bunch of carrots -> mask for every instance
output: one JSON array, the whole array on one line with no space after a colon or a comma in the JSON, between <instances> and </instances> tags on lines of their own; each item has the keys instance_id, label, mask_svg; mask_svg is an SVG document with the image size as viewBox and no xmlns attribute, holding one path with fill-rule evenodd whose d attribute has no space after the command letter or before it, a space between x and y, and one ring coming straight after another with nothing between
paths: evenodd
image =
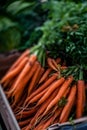
<instances>
[{"instance_id":1,"label":"bunch of carrots","mask_svg":"<svg viewBox=\"0 0 87 130\"><path fill-rule=\"evenodd\" d=\"M43 56L43 51L40 53L36 53L36 48L34 48L35 53L29 49L25 50L17 60L13 64L6 74L1 80L0 82L2 85L5 93L9 101L11 107L14 113L19 125L21 129L22 130L45 130L51 125L57 123L62 123L68 121L71 116L74 115L74 119L77 119L83 116L86 103L86 95L85 91L86 87L83 77L82 69L78 67L68 67L59 57L55 59L52 58L47 55L47 53L45 54L45 61L43 57L42 59L39 58ZM46 65L43 67L44 60ZM42 65L41 63L40 61L42 61Z\"/></svg>"}]
</instances>

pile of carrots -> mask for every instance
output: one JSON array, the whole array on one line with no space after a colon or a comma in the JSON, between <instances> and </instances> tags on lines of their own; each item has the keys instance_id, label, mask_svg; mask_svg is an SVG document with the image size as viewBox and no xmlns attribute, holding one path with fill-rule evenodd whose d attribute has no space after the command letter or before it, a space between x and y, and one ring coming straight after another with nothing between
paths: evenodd
<instances>
[{"instance_id":1,"label":"pile of carrots","mask_svg":"<svg viewBox=\"0 0 87 130\"><path fill-rule=\"evenodd\" d=\"M19 125L21 129L22 130L45 130L51 125L57 123L62 123L68 121L71 116L74 115L74 119L77 119L83 116L86 103L86 87L85 82L82 76L82 71L78 71L79 79L75 81L75 77L76 69L73 71L67 71L69 67L58 57L59 58L54 59L48 56L46 58L46 64L43 68L38 60L38 57L34 54L30 54L30 49L26 49L21 55L15 62L8 71L5 76L1 79L0 83L2 84L4 91L7 97L11 107L14 113ZM68 73L63 73L61 72L66 72Z\"/></svg>"}]
</instances>

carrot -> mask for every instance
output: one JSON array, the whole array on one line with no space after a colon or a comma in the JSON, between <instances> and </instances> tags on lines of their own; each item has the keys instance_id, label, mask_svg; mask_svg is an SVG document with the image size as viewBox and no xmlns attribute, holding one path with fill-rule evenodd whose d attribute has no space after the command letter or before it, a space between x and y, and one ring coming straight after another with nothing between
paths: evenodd
<instances>
[{"instance_id":1,"label":"carrot","mask_svg":"<svg viewBox=\"0 0 87 130\"><path fill-rule=\"evenodd\" d=\"M18 102L19 100L20 99L25 87L26 87L26 85L29 81L33 75L35 71L38 66L39 63L37 62L36 61L34 65L33 65L31 70L29 74L28 72L26 79L24 76L22 80L23 82L20 81L19 84L15 83L16 84L14 87L15 90L13 91L12 95L15 99L14 104ZM17 84L19 87L16 86ZM26 75L25 74L25 76L26 76Z\"/></svg>"},{"instance_id":2,"label":"carrot","mask_svg":"<svg viewBox=\"0 0 87 130\"><path fill-rule=\"evenodd\" d=\"M3 86L4 92L8 92L11 88L16 78L15 76L11 81L9 79L3 83L2 88Z\"/></svg>"},{"instance_id":3,"label":"carrot","mask_svg":"<svg viewBox=\"0 0 87 130\"><path fill-rule=\"evenodd\" d=\"M63 99L59 99L62 101L61 104L57 104L53 107L55 108L52 108L54 114L55 112L54 116L54 120L58 115L59 117L60 112L61 114L62 109L65 104L67 100L65 99L67 96L70 90L70 87L68 87L68 88L65 92L63 96ZM45 114L44 112L42 115L42 119L45 115ZM59 107L59 108L58 109L58 107ZM50 111L51 111L51 110L50 109ZM47 113L46 112L46 114L47 114Z\"/></svg>"},{"instance_id":4,"label":"carrot","mask_svg":"<svg viewBox=\"0 0 87 130\"><path fill-rule=\"evenodd\" d=\"M19 65L22 60L27 56L29 56L29 49L26 49L21 55L13 64L9 70L10 72L12 70Z\"/></svg>"},{"instance_id":5,"label":"carrot","mask_svg":"<svg viewBox=\"0 0 87 130\"><path fill-rule=\"evenodd\" d=\"M38 112L37 110L37 112L30 122L29 126L31 126L37 123L40 115L42 114L47 107L48 105L51 101L56 95L59 90L59 88L58 88L53 92L55 93L52 93L51 97L46 100L48 101L44 102L41 106L38 106L40 107Z\"/></svg>"},{"instance_id":6,"label":"carrot","mask_svg":"<svg viewBox=\"0 0 87 130\"><path fill-rule=\"evenodd\" d=\"M62 85L65 79L63 78L65 77L61 77L61 78L54 82L50 85L48 90L42 98L38 101L37 106L44 102L45 100L46 102L46 100L53 92L56 88L60 87L61 83Z\"/></svg>"},{"instance_id":7,"label":"carrot","mask_svg":"<svg viewBox=\"0 0 87 130\"><path fill-rule=\"evenodd\" d=\"M50 68L53 70L57 71L57 69L53 63L52 59L51 58L47 58L47 62Z\"/></svg>"},{"instance_id":8,"label":"carrot","mask_svg":"<svg viewBox=\"0 0 87 130\"><path fill-rule=\"evenodd\" d=\"M39 82L45 70L45 68L41 67L41 69L36 81L36 85L38 83L39 86Z\"/></svg>"},{"instance_id":9,"label":"carrot","mask_svg":"<svg viewBox=\"0 0 87 130\"><path fill-rule=\"evenodd\" d=\"M18 123L21 128L29 124L29 123L31 119L31 118L27 119L26 119L22 121L19 121Z\"/></svg>"},{"instance_id":10,"label":"carrot","mask_svg":"<svg viewBox=\"0 0 87 130\"><path fill-rule=\"evenodd\" d=\"M76 108L76 117L77 119L81 117L82 117L84 111L85 101L86 96L85 93L85 83L83 79L81 77L77 82L77 95ZM80 71L80 73L81 73L81 72Z\"/></svg>"},{"instance_id":11,"label":"carrot","mask_svg":"<svg viewBox=\"0 0 87 130\"><path fill-rule=\"evenodd\" d=\"M53 124L54 117L52 116L50 119L45 122L42 128L42 130L44 130L48 127Z\"/></svg>"},{"instance_id":12,"label":"carrot","mask_svg":"<svg viewBox=\"0 0 87 130\"><path fill-rule=\"evenodd\" d=\"M54 117L49 117L51 118L45 121L40 122L34 129L35 130L46 130L47 127L52 124L53 118Z\"/></svg>"},{"instance_id":13,"label":"carrot","mask_svg":"<svg viewBox=\"0 0 87 130\"><path fill-rule=\"evenodd\" d=\"M26 96L26 90L23 96L21 101L20 99L20 103L19 101L17 105L14 109L13 107L13 111L15 114L21 111L24 100L25 102Z\"/></svg>"},{"instance_id":14,"label":"carrot","mask_svg":"<svg viewBox=\"0 0 87 130\"><path fill-rule=\"evenodd\" d=\"M19 113L15 115L17 120L27 118L25 117L29 117L35 114L38 109L39 108L33 107L32 109L25 111L19 112Z\"/></svg>"},{"instance_id":15,"label":"carrot","mask_svg":"<svg viewBox=\"0 0 87 130\"><path fill-rule=\"evenodd\" d=\"M57 121L61 113L63 108L57 108L57 109L54 114L54 120L53 120L54 122L57 117Z\"/></svg>"},{"instance_id":16,"label":"carrot","mask_svg":"<svg viewBox=\"0 0 87 130\"><path fill-rule=\"evenodd\" d=\"M48 112L54 105L58 103L59 99L60 100L64 93L70 85L72 83L73 79L73 77L71 76L69 77L68 77L60 88L60 89L57 95L51 102L48 106L45 112L44 113Z\"/></svg>"},{"instance_id":17,"label":"carrot","mask_svg":"<svg viewBox=\"0 0 87 130\"><path fill-rule=\"evenodd\" d=\"M49 88L47 88L45 89L37 95L32 98L27 105L28 105L37 101L39 100L37 99L40 99L45 93Z\"/></svg>"},{"instance_id":18,"label":"carrot","mask_svg":"<svg viewBox=\"0 0 87 130\"><path fill-rule=\"evenodd\" d=\"M18 79L17 80L15 84L18 85L21 80L22 82L22 80L29 71L33 65L36 60L36 56L35 55L31 55L29 59L29 63L28 61L27 63L20 74Z\"/></svg>"},{"instance_id":19,"label":"carrot","mask_svg":"<svg viewBox=\"0 0 87 130\"><path fill-rule=\"evenodd\" d=\"M39 64L38 66L35 73L34 74L34 75L31 80L30 85L29 83L28 95L30 95L36 85L37 78L39 75L41 70L41 66Z\"/></svg>"},{"instance_id":20,"label":"carrot","mask_svg":"<svg viewBox=\"0 0 87 130\"><path fill-rule=\"evenodd\" d=\"M44 120L44 125L42 126L42 130L48 129L47 128L51 125L52 125L55 119L58 118L62 110L62 108L60 108L54 111L56 112L54 113L49 117L51 118L48 118L45 122ZM37 130L38 130L38 129L37 128Z\"/></svg>"},{"instance_id":21,"label":"carrot","mask_svg":"<svg viewBox=\"0 0 87 130\"><path fill-rule=\"evenodd\" d=\"M43 122L38 125L37 127L34 128L34 130L43 130L42 128L43 128L44 124ZM45 129L44 130L45 130Z\"/></svg>"},{"instance_id":22,"label":"carrot","mask_svg":"<svg viewBox=\"0 0 87 130\"><path fill-rule=\"evenodd\" d=\"M58 75L51 75L53 76L49 77L47 81L45 82L40 86L39 87L39 88L28 97L27 98L24 103L24 105L28 103L30 99L42 91L47 87L54 81L56 80L57 76Z\"/></svg>"},{"instance_id":23,"label":"carrot","mask_svg":"<svg viewBox=\"0 0 87 130\"><path fill-rule=\"evenodd\" d=\"M82 117L84 110L85 103L86 97L85 88L85 84L84 80L78 80L77 83L77 105L78 103L77 110L76 114L77 112L76 117L78 118ZM79 109L78 110L78 108L79 108Z\"/></svg>"},{"instance_id":24,"label":"carrot","mask_svg":"<svg viewBox=\"0 0 87 130\"><path fill-rule=\"evenodd\" d=\"M76 85L73 85L71 89L70 93L68 97L68 101L64 107L60 116L59 121L61 123L62 123L67 121L72 108L73 107L76 96Z\"/></svg>"},{"instance_id":25,"label":"carrot","mask_svg":"<svg viewBox=\"0 0 87 130\"><path fill-rule=\"evenodd\" d=\"M33 66L31 67L31 70L30 73L27 73L24 78L24 76L22 80L24 82L25 81L25 84L26 84L31 78L32 77L35 71L37 69L39 63L36 61ZM22 86L24 86L25 87L25 85L20 81L17 87L17 82L20 75L20 74L18 76L15 82L14 83L12 89L8 92L8 96L11 94L16 90L16 91L20 91L20 88L22 92L22 89L21 88L23 88ZM21 86L21 88L19 87L18 86ZM25 78L27 76L26 80ZM25 67L28 65L28 62L27 65ZM26 68L25 69L26 69Z\"/></svg>"},{"instance_id":26,"label":"carrot","mask_svg":"<svg viewBox=\"0 0 87 130\"><path fill-rule=\"evenodd\" d=\"M58 60L60 61L57 61L53 59L52 60L52 61L55 67L58 68L58 64L60 63L61 59ZM58 63L57 64L57 62L58 62Z\"/></svg>"},{"instance_id":27,"label":"carrot","mask_svg":"<svg viewBox=\"0 0 87 130\"><path fill-rule=\"evenodd\" d=\"M11 80L17 75L18 75L27 62L29 58L27 57L26 57L20 62L19 66L16 66L18 67L13 70L9 72L1 79L1 83L3 84L5 82L9 80L10 83L10 79Z\"/></svg>"},{"instance_id":28,"label":"carrot","mask_svg":"<svg viewBox=\"0 0 87 130\"><path fill-rule=\"evenodd\" d=\"M45 81L48 77L51 71L51 68L48 68L43 75L39 82L39 84Z\"/></svg>"},{"instance_id":29,"label":"carrot","mask_svg":"<svg viewBox=\"0 0 87 130\"><path fill-rule=\"evenodd\" d=\"M61 59L59 58L56 60L52 59L52 63L56 69L57 72L58 70L58 64L60 63Z\"/></svg>"},{"instance_id":30,"label":"carrot","mask_svg":"<svg viewBox=\"0 0 87 130\"><path fill-rule=\"evenodd\" d=\"M27 126L25 126L20 130L26 130ZM30 130L29 128L28 130Z\"/></svg>"}]
</instances>

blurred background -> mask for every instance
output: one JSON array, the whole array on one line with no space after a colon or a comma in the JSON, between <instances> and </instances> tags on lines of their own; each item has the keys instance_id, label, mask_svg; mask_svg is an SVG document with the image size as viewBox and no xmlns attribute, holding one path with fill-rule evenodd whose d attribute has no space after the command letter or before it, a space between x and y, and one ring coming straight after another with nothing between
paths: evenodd
<instances>
[{"instance_id":1,"label":"blurred background","mask_svg":"<svg viewBox=\"0 0 87 130\"><path fill-rule=\"evenodd\" d=\"M82 14L82 16L84 11L85 15L87 10L86 6L87 6L86 0L4 0L0 0L0 52L6 52L15 49L22 50L29 47L33 46L33 45L38 43L41 40L45 42L47 39L49 42L54 40L56 43L56 40L61 40L59 39L54 38L54 36L56 33L61 26L61 28L65 25L73 24L77 24L79 21L81 17L80 15ZM83 4L85 1L85 5L81 6L82 2ZM66 12L67 10L68 8L70 11L71 12ZM53 33L50 37L50 32L52 32L53 31ZM61 20L62 20L62 22L58 22ZM78 18L77 15L77 14L79 14ZM55 23L55 19L56 21L56 26ZM54 31L54 28L55 29L57 30ZM86 14L85 17L87 18ZM51 36L51 41L50 39ZM66 6L65 4L66 2ZM62 7L62 11L61 9ZM72 20L72 24L71 22ZM48 35L47 33L48 31Z\"/></svg>"}]
</instances>

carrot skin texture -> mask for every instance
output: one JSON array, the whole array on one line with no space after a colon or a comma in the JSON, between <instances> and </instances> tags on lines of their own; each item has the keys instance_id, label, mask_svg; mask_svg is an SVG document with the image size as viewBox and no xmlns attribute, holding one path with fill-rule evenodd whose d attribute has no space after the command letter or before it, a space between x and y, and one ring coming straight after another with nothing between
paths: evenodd
<instances>
[{"instance_id":1,"label":"carrot skin texture","mask_svg":"<svg viewBox=\"0 0 87 130\"><path fill-rule=\"evenodd\" d=\"M77 119L81 117L82 117L84 111L85 99L85 85L84 80L78 80L77 83L77 95L76 108L76 117Z\"/></svg>"},{"instance_id":2,"label":"carrot skin texture","mask_svg":"<svg viewBox=\"0 0 87 130\"><path fill-rule=\"evenodd\" d=\"M51 68L48 68L44 73L41 79L40 78L39 84L45 81L49 75L51 71Z\"/></svg>"},{"instance_id":3,"label":"carrot skin texture","mask_svg":"<svg viewBox=\"0 0 87 130\"><path fill-rule=\"evenodd\" d=\"M41 105L38 112L35 114L34 118L32 118L32 120L30 122L29 127L32 126L38 121L39 117L44 111L47 107L48 105L51 101L56 95L59 90L58 89L56 90L55 91L51 96L52 97L48 98L48 100Z\"/></svg>"},{"instance_id":4,"label":"carrot skin texture","mask_svg":"<svg viewBox=\"0 0 87 130\"><path fill-rule=\"evenodd\" d=\"M39 100L43 95L44 93L45 95L45 93L48 89L47 87L46 89L42 91L42 92L35 96L30 100L29 104L33 103Z\"/></svg>"},{"instance_id":5,"label":"carrot skin texture","mask_svg":"<svg viewBox=\"0 0 87 130\"><path fill-rule=\"evenodd\" d=\"M38 65L37 69L33 76L29 85L28 94L29 95L30 95L34 88L36 84L37 78L39 75L41 68L41 67L42 66Z\"/></svg>"},{"instance_id":6,"label":"carrot skin texture","mask_svg":"<svg viewBox=\"0 0 87 130\"><path fill-rule=\"evenodd\" d=\"M32 66L32 68L30 72L30 73L27 74L27 78L24 78L24 81L22 78L23 84L20 80L19 85L21 86L17 87L14 88L16 88L12 94L12 97L13 95L15 99L13 107L15 104L16 106L16 104L20 99L25 87L26 87L27 82L28 82L33 75L33 74L35 71L38 65L38 62L35 62L34 66Z\"/></svg>"},{"instance_id":7,"label":"carrot skin texture","mask_svg":"<svg viewBox=\"0 0 87 130\"><path fill-rule=\"evenodd\" d=\"M70 113L73 105L74 105L74 103L76 96L76 85L73 85L70 91L70 93L68 97L68 101L64 107L61 113L59 120L60 123L66 122L68 119Z\"/></svg>"},{"instance_id":8,"label":"carrot skin texture","mask_svg":"<svg viewBox=\"0 0 87 130\"><path fill-rule=\"evenodd\" d=\"M27 98L24 104L27 104L30 100L30 99L42 91L46 88L54 81L57 79L57 75L52 75L54 76L49 77L49 79L40 86L39 87L39 88L28 97Z\"/></svg>"},{"instance_id":9,"label":"carrot skin texture","mask_svg":"<svg viewBox=\"0 0 87 130\"><path fill-rule=\"evenodd\" d=\"M60 86L64 81L65 79L63 77L54 82L50 85L48 90L45 94L39 101L37 104L38 105L39 105L43 102L46 101L46 100L56 88L60 87Z\"/></svg>"},{"instance_id":10,"label":"carrot skin texture","mask_svg":"<svg viewBox=\"0 0 87 130\"><path fill-rule=\"evenodd\" d=\"M57 95L51 102L48 106L45 112L45 113L51 109L54 105L58 103L58 102L61 98L69 86L72 82L73 81L73 77L71 75L69 78L68 76L68 80L67 78L61 87Z\"/></svg>"}]
</instances>

